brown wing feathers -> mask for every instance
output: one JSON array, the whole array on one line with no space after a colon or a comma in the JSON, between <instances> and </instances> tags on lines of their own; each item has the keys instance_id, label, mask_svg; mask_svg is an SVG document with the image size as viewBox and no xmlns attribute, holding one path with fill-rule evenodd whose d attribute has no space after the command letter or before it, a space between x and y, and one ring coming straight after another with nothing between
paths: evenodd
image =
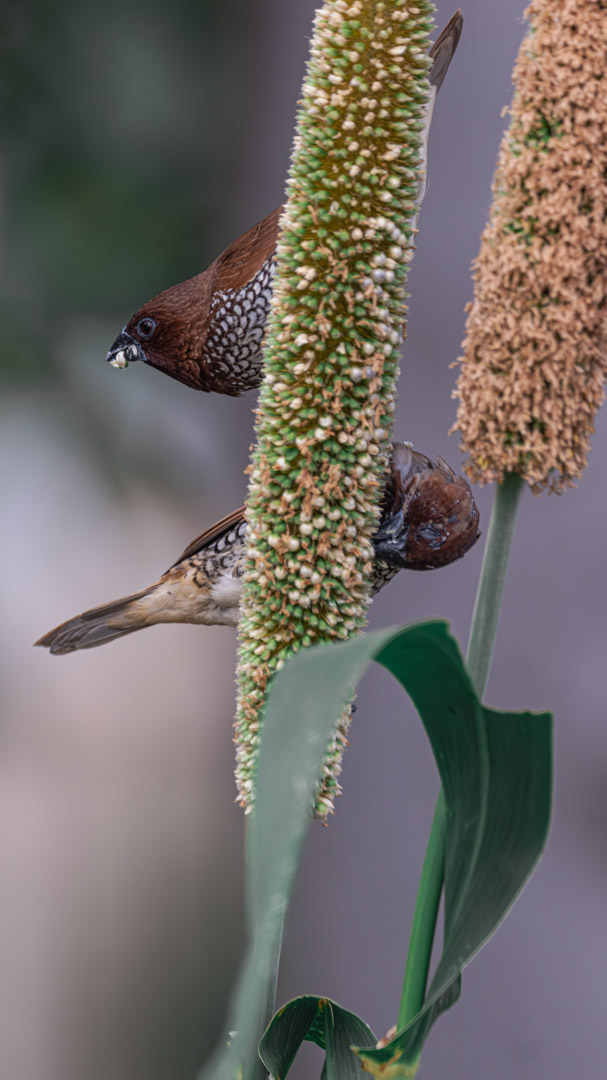
<instances>
[{"instance_id":1,"label":"brown wing feathers","mask_svg":"<svg viewBox=\"0 0 607 1080\"><path fill-rule=\"evenodd\" d=\"M269 257L273 255L277 244L280 216L283 209L282 204L227 247L215 262L214 286L216 289L237 290L241 288L254 278Z\"/></svg>"},{"instance_id":2,"label":"brown wing feathers","mask_svg":"<svg viewBox=\"0 0 607 1080\"><path fill-rule=\"evenodd\" d=\"M239 526L244 519L245 515L245 507L243 506L227 515L197 537L189 544L181 555L168 569L172 569L181 562L197 554L203 550L215 540L224 534Z\"/></svg>"}]
</instances>

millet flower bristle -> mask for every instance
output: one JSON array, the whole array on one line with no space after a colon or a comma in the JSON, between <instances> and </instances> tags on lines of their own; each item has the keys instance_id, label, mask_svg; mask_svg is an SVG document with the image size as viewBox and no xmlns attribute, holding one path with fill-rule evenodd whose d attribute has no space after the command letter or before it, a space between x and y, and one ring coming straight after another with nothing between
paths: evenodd
<instances>
[{"instance_id":1,"label":"millet flower bristle","mask_svg":"<svg viewBox=\"0 0 607 1080\"><path fill-rule=\"evenodd\" d=\"M526 13L531 26L522 44L513 75L514 91L510 124L502 142L493 189L493 205L475 265L475 296L470 308L456 395L460 398L455 429L461 431L461 447L469 455L467 471L475 481L501 481L507 471L519 474L538 492L546 488L560 492L572 485L585 468L595 413L602 403L607 366L607 4L602 0L533 0Z\"/></svg>"},{"instance_id":2,"label":"millet flower bristle","mask_svg":"<svg viewBox=\"0 0 607 1080\"><path fill-rule=\"evenodd\" d=\"M398 0L328 0L316 14L310 58L302 91L285 211L282 217L273 298L265 345L266 374L257 414L257 444L253 457L248 503L250 534L240 635L239 698L236 726L238 788L243 806L253 805L254 770L267 680L291 653L316 643L345 639L363 626L368 602L373 533L378 519L377 503L390 434L405 306L405 278L415 232L414 217L422 178L420 146L428 98L427 49L433 4ZM329 751L315 809L321 818L332 811L349 714L346 710Z\"/></svg>"}]
</instances>

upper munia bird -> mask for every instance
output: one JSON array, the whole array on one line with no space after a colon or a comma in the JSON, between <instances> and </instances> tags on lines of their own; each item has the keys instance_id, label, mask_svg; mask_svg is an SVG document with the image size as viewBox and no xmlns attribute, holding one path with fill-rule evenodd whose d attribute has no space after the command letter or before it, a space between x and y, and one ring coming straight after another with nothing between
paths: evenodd
<instances>
[{"instance_id":1,"label":"upper munia bird","mask_svg":"<svg viewBox=\"0 0 607 1080\"><path fill-rule=\"evenodd\" d=\"M260 385L262 376L262 343L271 297L281 206L228 246L204 272L161 293L138 309L115 340L105 358L115 367L124 368L131 362L140 360L192 388L237 396ZM433 61L428 77L435 94L440 89L461 36L463 18L459 8L431 48L429 54Z\"/></svg>"},{"instance_id":2,"label":"upper munia bird","mask_svg":"<svg viewBox=\"0 0 607 1080\"><path fill-rule=\"evenodd\" d=\"M196 538L167 572L154 584L138 593L87 611L67 621L40 638L35 644L49 648L52 654L62 654L95 646L154 624L176 622L212 625L234 625L238 624L242 574L246 555L246 525L244 508L239 508ZM467 480L457 474L439 457L436 462L414 450L406 443L394 443L382 499L379 527L373 539L375 558L372 576L372 590L377 593L401 568L426 570L444 566L463 556L479 537L477 508Z\"/></svg>"}]
</instances>

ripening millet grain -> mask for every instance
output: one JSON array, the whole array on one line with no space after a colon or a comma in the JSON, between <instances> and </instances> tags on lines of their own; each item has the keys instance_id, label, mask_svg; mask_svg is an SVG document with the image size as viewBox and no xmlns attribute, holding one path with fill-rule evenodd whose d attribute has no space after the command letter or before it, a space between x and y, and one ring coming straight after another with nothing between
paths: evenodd
<instances>
[{"instance_id":1,"label":"ripening millet grain","mask_svg":"<svg viewBox=\"0 0 607 1080\"><path fill-rule=\"evenodd\" d=\"M265 375L257 415L257 443L252 462L248 504L250 535L240 628L239 691L236 727L237 781L242 805L249 808L254 800L254 772L267 680L290 654L316 643L342 640L363 627L368 606L373 534L378 520L378 502L389 443L405 307L405 278L415 232L414 218L421 180L420 149L428 92L428 42L433 4L389 0L327 0L316 14L310 56L301 96L285 211L282 218L273 296L265 343ZM332 811L349 714L346 709L329 750L314 812L322 818Z\"/></svg>"},{"instance_id":2,"label":"ripening millet grain","mask_svg":"<svg viewBox=\"0 0 607 1080\"><path fill-rule=\"evenodd\" d=\"M607 4L602 0L533 0L526 13L530 26L522 44L513 74L514 88L509 127L502 141L493 188L493 204L475 265L474 300L470 306L456 394L459 400L455 429L461 433L461 447L468 455L467 472L475 481L501 481L508 471L525 478L536 492L546 489L560 492L572 485L585 469L595 414L603 402L607 363Z\"/></svg>"}]
</instances>

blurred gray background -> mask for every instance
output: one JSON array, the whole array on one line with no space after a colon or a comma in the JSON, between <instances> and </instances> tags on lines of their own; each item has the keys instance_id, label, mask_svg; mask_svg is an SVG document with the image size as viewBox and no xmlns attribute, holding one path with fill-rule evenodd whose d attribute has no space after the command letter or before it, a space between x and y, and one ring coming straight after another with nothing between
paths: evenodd
<instances>
[{"instance_id":1,"label":"blurred gray background","mask_svg":"<svg viewBox=\"0 0 607 1080\"><path fill-rule=\"evenodd\" d=\"M42 632L76 612L147 585L172 562L193 535L243 501L254 399L210 399L139 365L121 375L104 364L105 351L130 314L150 295L203 269L228 242L281 202L314 0L107 1L102 7L78 0L31 0L1 18L2 71L0 457L2 476L0 814L0 1077L19 1080L189 1080L225 1027L227 998L242 946L242 814L235 805L232 773L235 637L228 629L157 628L93 651L57 659L30 645ZM607 428L601 416L587 473L578 489L561 498L525 496L515 540L488 701L495 706L555 709L557 776L554 826L546 857L502 929L466 972L461 1002L436 1024L423 1058L423 1077L537 1080L604 1075L607 724L605 720L605 561ZM394 1022L415 891L437 788L435 770L419 722L396 685L379 669L362 684L343 776L344 792L329 828L312 828L288 924L279 997L323 993L363 1016L380 1036ZM412 298L395 433L457 466L451 362L457 357L471 288L469 269L486 218L511 69L522 33L521 0L466 0L464 37L435 112L427 194L411 281ZM483 543L464 562L432 574L403 574L373 605L375 627L431 616L445 617L465 644ZM320 1074L320 1053L310 1047L292 1075L300 1080ZM485 530L493 494L483 489L477 494ZM437 22L447 22L454 5L440 1Z\"/></svg>"}]
</instances>

